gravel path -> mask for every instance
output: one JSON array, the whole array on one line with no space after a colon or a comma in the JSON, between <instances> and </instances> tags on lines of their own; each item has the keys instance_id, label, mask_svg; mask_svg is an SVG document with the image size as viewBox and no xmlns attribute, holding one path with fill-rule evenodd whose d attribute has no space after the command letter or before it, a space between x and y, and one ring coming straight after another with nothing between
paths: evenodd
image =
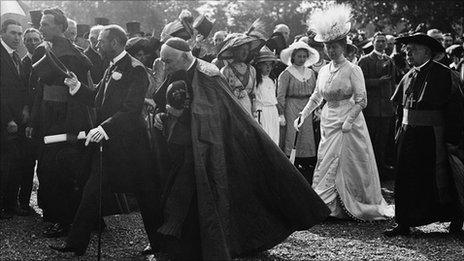
<instances>
[{"instance_id":1,"label":"gravel path","mask_svg":"<svg viewBox=\"0 0 464 261\"><path fill-rule=\"evenodd\" d=\"M351 221L328 221L307 231L294 232L287 240L270 250L255 256L237 260L243 261L260 260L400 260L406 261L445 260L455 261L464 260L464 241L449 236L447 232L448 223L435 223L415 229L411 237L386 238L380 233L391 225L392 221L373 223L358 223ZM0 260L96 260L96 253L97 237L94 235L86 255L79 259L74 257L70 254L59 254L51 250L46 246L61 242L65 238L55 239L48 239L41 236L42 231L46 225L41 220L40 211L34 203L34 207L40 214L30 217L15 217L9 220L0 220ZM140 215L136 212L128 215L118 215L104 218L109 228L103 233L103 260L155 260L153 256L144 257L137 254L145 247L148 241L144 233ZM388 202L392 202L391 196L388 192L385 196ZM167 260L165 256L157 256L156 260ZM391 184L383 184L391 190ZM35 188L32 201L35 202Z\"/></svg>"}]
</instances>

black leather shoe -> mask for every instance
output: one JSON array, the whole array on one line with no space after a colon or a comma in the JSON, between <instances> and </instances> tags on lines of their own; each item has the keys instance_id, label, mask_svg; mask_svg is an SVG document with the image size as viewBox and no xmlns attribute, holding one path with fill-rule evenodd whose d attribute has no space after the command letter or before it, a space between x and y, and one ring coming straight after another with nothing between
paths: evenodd
<instances>
[{"instance_id":1,"label":"black leather shoe","mask_svg":"<svg viewBox=\"0 0 464 261\"><path fill-rule=\"evenodd\" d=\"M69 246L59 246L49 245L50 248L57 251L62 253L73 252L76 256L80 256L84 255L85 250L81 249L74 248Z\"/></svg>"},{"instance_id":2,"label":"black leather shoe","mask_svg":"<svg viewBox=\"0 0 464 261\"><path fill-rule=\"evenodd\" d=\"M411 235L410 234L410 228L408 227L397 225L397 226L391 229L389 229L383 232L384 235L388 237L405 236Z\"/></svg>"},{"instance_id":3,"label":"black leather shoe","mask_svg":"<svg viewBox=\"0 0 464 261\"><path fill-rule=\"evenodd\" d=\"M53 224L53 225L43 232L43 235L48 238L53 238L62 237L67 235L69 231L70 225L64 225L57 223Z\"/></svg>"},{"instance_id":4,"label":"black leather shoe","mask_svg":"<svg viewBox=\"0 0 464 261\"><path fill-rule=\"evenodd\" d=\"M155 253L151 246L150 245L150 244L146 246L144 250L141 251L141 255L150 255L155 254Z\"/></svg>"}]
</instances>

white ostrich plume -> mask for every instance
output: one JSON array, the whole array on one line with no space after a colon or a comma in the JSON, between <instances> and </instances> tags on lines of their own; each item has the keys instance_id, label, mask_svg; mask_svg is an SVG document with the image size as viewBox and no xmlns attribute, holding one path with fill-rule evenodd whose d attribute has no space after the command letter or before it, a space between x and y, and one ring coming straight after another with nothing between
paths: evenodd
<instances>
[{"instance_id":1,"label":"white ostrich plume","mask_svg":"<svg viewBox=\"0 0 464 261\"><path fill-rule=\"evenodd\" d=\"M351 27L350 19L352 18L351 12L352 10L350 5L344 4L334 4L323 10L317 10L312 13L309 18L307 23L309 28L315 31L317 35L316 34L315 40L321 42L327 42L341 39L348 33Z\"/></svg>"}]
</instances>

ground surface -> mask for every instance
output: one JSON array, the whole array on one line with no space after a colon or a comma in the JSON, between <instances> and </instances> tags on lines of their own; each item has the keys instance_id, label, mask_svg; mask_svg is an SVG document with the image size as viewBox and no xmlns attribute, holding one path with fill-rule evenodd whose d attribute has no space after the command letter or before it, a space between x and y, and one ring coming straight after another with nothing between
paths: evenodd
<instances>
[{"instance_id":1,"label":"ground surface","mask_svg":"<svg viewBox=\"0 0 464 261\"><path fill-rule=\"evenodd\" d=\"M240 261L259 260L402 260L450 260L455 261L464 260L464 242L448 235L447 230L448 223L437 223L417 228L411 237L386 238L381 234L384 229L392 225L392 221L376 223L358 223L350 221L328 221L307 231L295 232L287 240L270 250L253 257L239 259ZM9 220L0 220L0 260L61 260L65 259L78 260L96 260L96 238L95 234L85 256L79 259L74 257L70 254L59 254L49 249L47 245L61 243L65 238L55 239L42 238L41 233L47 224L42 223L40 216L40 211L34 203L34 206L39 214L31 217L15 217ZM138 255L139 251L145 247L147 242L140 216L137 212L132 214L113 216L105 218L108 228L103 234L103 260L155 260L153 256L145 257ZM392 202L391 193L384 193L387 201ZM388 183L383 186L391 191L392 183ZM162 256L157 256L156 260L167 260ZM35 202L35 190L34 188L33 202Z\"/></svg>"}]
</instances>

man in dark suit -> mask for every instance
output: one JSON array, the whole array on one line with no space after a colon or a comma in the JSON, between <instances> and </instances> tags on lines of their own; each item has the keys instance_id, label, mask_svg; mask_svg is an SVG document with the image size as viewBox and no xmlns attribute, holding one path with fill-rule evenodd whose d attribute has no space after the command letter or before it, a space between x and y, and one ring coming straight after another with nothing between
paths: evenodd
<instances>
[{"instance_id":1,"label":"man in dark suit","mask_svg":"<svg viewBox=\"0 0 464 261\"><path fill-rule=\"evenodd\" d=\"M393 107L390 101L394 86L395 66L392 59L384 53L387 42L385 34L379 32L374 35L373 40L374 50L369 54L361 58L358 64L362 69L365 79L368 103L367 107L363 110L374 150L378 167L382 178L386 178L386 170L391 170L385 160L386 145L388 141L390 125L393 114Z\"/></svg>"},{"instance_id":2,"label":"man in dark suit","mask_svg":"<svg viewBox=\"0 0 464 261\"><path fill-rule=\"evenodd\" d=\"M92 228L99 215L99 203L101 196L99 189L101 184L102 193L112 192L133 192L136 196L150 244L155 250L159 250L160 241L157 237L156 230L161 224L161 212L157 210L159 200L158 191L155 187L155 174L150 172L150 153L148 139L141 113L145 95L149 83L146 70L142 63L129 55L124 49L127 39L126 34L122 28L116 25L111 25L104 28L99 35L99 43L97 47L102 56L111 60L110 67L106 70L104 78L99 84L96 89L87 87L84 82L80 82L75 75L65 80L65 84L69 86L69 90L74 99L97 108L97 127L93 128L87 135L86 145L91 144L94 148L91 176L85 187L84 194L71 230L64 247L49 246L61 252L73 252L77 255L83 255L89 243ZM100 155L97 143L100 143Z\"/></svg>"},{"instance_id":3,"label":"man in dark suit","mask_svg":"<svg viewBox=\"0 0 464 261\"><path fill-rule=\"evenodd\" d=\"M93 83L98 84L102 78L105 71L108 65L108 61L103 61L101 56L96 50L98 36L103 27L102 25L96 25L91 28L88 38L90 43L88 47L84 50L84 54L89 58L92 63L92 67L90 71L91 72L91 76Z\"/></svg>"},{"instance_id":4,"label":"man in dark suit","mask_svg":"<svg viewBox=\"0 0 464 261\"><path fill-rule=\"evenodd\" d=\"M0 185L0 218L11 217L15 212L17 208L17 192L15 188L18 181L17 174L17 170L20 165L20 140L25 138L24 124L29 120L29 111L27 105L27 90L21 77L22 73L21 62L17 50L20 45L22 36L22 27L20 23L14 20L8 19L2 24L1 31L1 83L0 87L1 95L1 126L0 130L1 140L1 162Z\"/></svg>"}]
</instances>

